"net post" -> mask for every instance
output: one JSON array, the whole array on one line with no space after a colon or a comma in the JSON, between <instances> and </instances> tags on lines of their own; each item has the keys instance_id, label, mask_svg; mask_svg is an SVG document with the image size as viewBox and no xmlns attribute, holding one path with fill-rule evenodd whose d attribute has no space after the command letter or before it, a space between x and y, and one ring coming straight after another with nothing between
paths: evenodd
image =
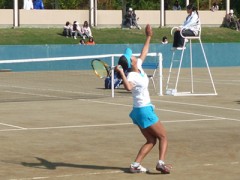
<instances>
[{"instance_id":1,"label":"net post","mask_svg":"<svg viewBox=\"0 0 240 180\"><path fill-rule=\"evenodd\" d=\"M111 93L113 99L114 97L114 55L112 55L111 58Z\"/></svg>"},{"instance_id":2,"label":"net post","mask_svg":"<svg viewBox=\"0 0 240 180\"><path fill-rule=\"evenodd\" d=\"M159 66L159 96L163 96L163 74L162 70L163 70L162 64L163 62L162 53L158 53L159 59L159 63L158 61L159 65L158 68Z\"/></svg>"}]
</instances>

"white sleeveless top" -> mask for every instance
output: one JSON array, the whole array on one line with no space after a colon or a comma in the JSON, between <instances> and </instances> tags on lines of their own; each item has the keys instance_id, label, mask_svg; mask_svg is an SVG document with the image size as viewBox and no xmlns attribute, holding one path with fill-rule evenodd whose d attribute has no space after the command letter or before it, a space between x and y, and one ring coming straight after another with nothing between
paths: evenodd
<instances>
[{"instance_id":1,"label":"white sleeveless top","mask_svg":"<svg viewBox=\"0 0 240 180\"><path fill-rule=\"evenodd\" d=\"M140 71L141 72L130 72L127 77L127 80L133 84L134 86L131 92L132 92L133 100L133 107L140 107L149 106L150 104L150 97L148 89L149 79L146 73L143 71L142 66L142 61L139 57L137 60L137 66Z\"/></svg>"}]
</instances>

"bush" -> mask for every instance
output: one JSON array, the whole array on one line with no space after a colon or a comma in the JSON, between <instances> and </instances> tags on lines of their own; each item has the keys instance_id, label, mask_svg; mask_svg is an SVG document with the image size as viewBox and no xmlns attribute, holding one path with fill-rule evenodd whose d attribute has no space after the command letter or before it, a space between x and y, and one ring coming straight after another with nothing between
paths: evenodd
<instances>
[{"instance_id":1,"label":"bush","mask_svg":"<svg viewBox=\"0 0 240 180\"><path fill-rule=\"evenodd\" d=\"M45 8L48 9L89 9L89 0L43 0ZM158 0L126 0L128 8L130 6L134 8L134 9L143 10L155 10L160 9L160 1ZM122 9L122 0L98 0L98 9ZM14 1L15 0L0 0L0 9L13 9ZM236 15L240 15L240 5L239 7L240 0L232 0L231 2L231 6L230 8L235 10ZM209 0L201 0L203 1L199 1L199 9L204 10L208 10L209 8ZM225 0L219 0L219 6L222 10L226 8L226 4ZM165 0L165 3L168 4L168 8L171 9L175 0ZM185 0L178 0L183 10L185 7ZM18 0L19 8L20 9L22 9L24 0ZM189 3L194 3L196 6L198 1L194 0L190 0Z\"/></svg>"},{"instance_id":2,"label":"bush","mask_svg":"<svg viewBox=\"0 0 240 180\"><path fill-rule=\"evenodd\" d=\"M89 0L44 0L44 4L46 9L89 9Z\"/></svg>"},{"instance_id":3,"label":"bush","mask_svg":"<svg viewBox=\"0 0 240 180\"><path fill-rule=\"evenodd\" d=\"M3 9L13 9L13 4L14 0L0 0L0 8Z\"/></svg>"}]
</instances>

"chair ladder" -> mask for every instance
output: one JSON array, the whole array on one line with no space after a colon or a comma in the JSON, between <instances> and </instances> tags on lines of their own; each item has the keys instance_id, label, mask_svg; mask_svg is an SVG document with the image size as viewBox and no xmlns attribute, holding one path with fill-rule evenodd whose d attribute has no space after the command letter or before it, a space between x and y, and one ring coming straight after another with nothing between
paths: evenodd
<instances>
[{"instance_id":1,"label":"chair ladder","mask_svg":"<svg viewBox=\"0 0 240 180\"><path fill-rule=\"evenodd\" d=\"M175 49L173 49L173 52L170 67L168 77L167 79L166 92L167 95L179 96L198 95L217 95L215 87L213 80L208 63L204 49L200 38L197 38L199 41L204 58L205 62L208 72L211 82L213 90L213 93L206 93L198 94L194 93L193 73L192 60L192 39L196 39L191 37L186 37L184 40L184 44L182 49L181 50ZM177 88L178 88L179 77L180 75L182 64L184 53L186 49L186 47L188 40L189 41L190 55L190 68L191 84L191 88L190 92L178 92ZM181 51L181 54L180 59L175 59L176 54L176 51ZM174 68L176 65L176 63L178 63L178 66L175 70ZM174 72L176 73L173 73L173 69L174 69ZM175 75L175 78L172 76Z\"/></svg>"}]
</instances>

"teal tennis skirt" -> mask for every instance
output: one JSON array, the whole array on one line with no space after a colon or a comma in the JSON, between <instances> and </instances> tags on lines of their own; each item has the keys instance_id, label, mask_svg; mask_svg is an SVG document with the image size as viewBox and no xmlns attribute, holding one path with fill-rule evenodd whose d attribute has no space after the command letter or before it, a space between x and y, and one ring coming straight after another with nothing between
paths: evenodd
<instances>
[{"instance_id":1,"label":"teal tennis skirt","mask_svg":"<svg viewBox=\"0 0 240 180\"><path fill-rule=\"evenodd\" d=\"M144 129L154 124L159 120L156 114L155 114L153 106L151 105L152 106L148 106L136 108L134 107L129 115L133 122L135 124L139 126L143 129Z\"/></svg>"}]
</instances>

